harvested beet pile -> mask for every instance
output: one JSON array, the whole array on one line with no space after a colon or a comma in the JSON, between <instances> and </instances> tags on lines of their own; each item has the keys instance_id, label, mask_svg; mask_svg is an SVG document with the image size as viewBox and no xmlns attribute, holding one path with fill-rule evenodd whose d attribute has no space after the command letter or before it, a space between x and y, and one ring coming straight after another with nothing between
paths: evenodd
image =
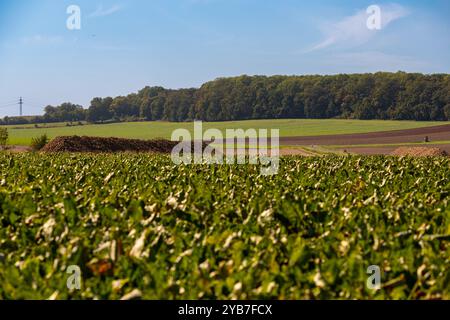
<instances>
[{"instance_id":1,"label":"harvested beet pile","mask_svg":"<svg viewBox=\"0 0 450 320\"><path fill-rule=\"evenodd\" d=\"M61 136L63 137L58 137L49 142L41 151L46 152L127 152L125 151L134 152L145 152L166 153L170 153L174 146L179 143L161 139L157 140L140 140L134 139L112 138L77 136Z\"/></svg>"},{"instance_id":2,"label":"harvested beet pile","mask_svg":"<svg viewBox=\"0 0 450 320\"><path fill-rule=\"evenodd\" d=\"M401 156L418 156L416 157L425 156L448 156L447 152L439 148L431 147L401 147L392 152L392 155Z\"/></svg>"}]
</instances>

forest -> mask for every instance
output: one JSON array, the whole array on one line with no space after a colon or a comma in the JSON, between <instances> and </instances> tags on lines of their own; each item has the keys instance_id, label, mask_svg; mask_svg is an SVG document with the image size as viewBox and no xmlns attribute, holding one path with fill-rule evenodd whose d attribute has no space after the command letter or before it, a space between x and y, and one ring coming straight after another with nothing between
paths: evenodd
<instances>
[{"instance_id":1,"label":"forest","mask_svg":"<svg viewBox=\"0 0 450 320\"><path fill-rule=\"evenodd\" d=\"M139 91L126 96L93 98L88 108L70 103L64 103L59 106L46 106L44 115L24 118L16 117L5 117L0 124L40 123L86 121L95 123L125 121L167 121L180 122L196 120L213 121L228 121L232 120L297 118L312 119L340 118L347 119L412 120L450 121L450 75L446 74L390 73L380 72L372 74L313 75L299 76L243 76L217 79L204 84L199 88L178 89L174 90L161 87L146 87Z\"/></svg>"}]
</instances>

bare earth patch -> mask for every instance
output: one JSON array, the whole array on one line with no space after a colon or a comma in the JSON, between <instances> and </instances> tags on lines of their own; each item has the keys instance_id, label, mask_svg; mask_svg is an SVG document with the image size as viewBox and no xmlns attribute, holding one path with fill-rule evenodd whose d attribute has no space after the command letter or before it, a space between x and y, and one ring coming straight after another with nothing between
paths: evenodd
<instances>
[{"instance_id":1,"label":"bare earth patch","mask_svg":"<svg viewBox=\"0 0 450 320\"><path fill-rule=\"evenodd\" d=\"M439 148L427 147L400 147L395 150L392 154L392 155L401 156L446 156L448 155L446 151Z\"/></svg>"},{"instance_id":2,"label":"bare earth patch","mask_svg":"<svg viewBox=\"0 0 450 320\"><path fill-rule=\"evenodd\" d=\"M9 146L2 150L4 150L8 152L15 153L19 153L28 152L32 151L32 148L27 146L13 145Z\"/></svg>"},{"instance_id":3,"label":"bare earth patch","mask_svg":"<svg viewBox=\"0 0 450 320\"><path fill-rule=\"evenodd\" d=\"M414 143L424 142L427 137L429 142L450 140L450 124L445 125L412 129L388 131L366 133L354 134L346 134L332 135L314 136L292 137L281 137L279 142L283 145L301 145L305 146L316 145L355 145L378 144L391 144Z\"/></svg>"},{"instance_id":4,"label":"bare earth patch","mask_svg":"<svg viewBox=\"0 0 450 320\"><path fill-rule=\"evenodd\" d=\"M161 139L159 140L145 140L131 139L94 137L67 136L63 137L58 137L49 142L41 151L46 152L102 152L106 153L113 152L145 152L166 153L170 153L172 149L179 143Z\"/></svg>"}]
</instances>

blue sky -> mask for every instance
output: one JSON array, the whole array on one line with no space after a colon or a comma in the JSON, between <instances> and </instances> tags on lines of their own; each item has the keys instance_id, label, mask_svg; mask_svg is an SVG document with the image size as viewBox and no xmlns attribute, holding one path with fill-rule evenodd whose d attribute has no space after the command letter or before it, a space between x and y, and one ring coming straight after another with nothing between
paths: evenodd
<instances>
[{"instance_id":1,"label":"blue sky","mask_svg":"<svg viewBox=\"0 0 450 320\"><path fill-rule=\"evenodd\" d=\"M70 0L0 0L0 116L18 115L18 106L13 104L20 96L24 96L24 114L40 114L45 105L70 101L88 107L90 99L96 96L116 96L135 92L147 85L159 85L170 88L195 87L218 77L239 75L316 74L357 73L383 71L399 71L433 73L450 73L450 0L407 1L402 0L382 2L358 0L341 1L259 0ZM382 30L369 30L365 25L368 15L365 10L373 3L381 7ZM67 15L66 10L69 5L78 5L81 10L81 30L67 30L66 25Z\"/></svg>"}]
</instances>

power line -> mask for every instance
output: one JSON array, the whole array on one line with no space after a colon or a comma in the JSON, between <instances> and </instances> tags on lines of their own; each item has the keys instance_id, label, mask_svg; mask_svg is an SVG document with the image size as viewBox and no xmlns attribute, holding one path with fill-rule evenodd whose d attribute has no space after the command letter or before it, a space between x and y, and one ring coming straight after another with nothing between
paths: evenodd
<instances>
[{"instance_id":1,"label":"power line","mask_svg":"<svg viewBox=\"0 0 450 320\"><path fill-rule=\"evenodd\" d=\"M9 104L14 103L18 100L15 99L14 100L2 101L0 104L1 105Z\"/></svg>"},{"instance_id":2,"label":"power line","mask_svg":"<svg viewBox=\"0 0 450 320\"><path fill-rule=\"evenodd\" d=\"M5 109L15 107L15 106L19 106L19 116L23 117L23 108L26 107L28 111L28 109L34 109L34 110L38 109L42 110L45 108L41 106L41 107L35 106L39 104L32 102L29 105L29 101L27 99L27 103L23 97L19 97L19 99L14 101L8 102L3 103L5 104L0 104L0 109Z\"/></svg>"},{"instance_id":3,"label":"power line","mask_svg":"<svg viewBox=\"0 0 450 320\"><path fill-rule=\"evenodd\" d=\"M0 106L0 108L5 108L13 106L16 106L18 104L16 103L10 103L12 104L8 104Z\"/></svg>"},{"instance_id":4,"label":"power line","mask_svg":"<svg viewBox=\"0 0 450 320\"><path fill-rule=\"evenodd\" d=\"M20 97L18 102L13 102L6 104L0 106L0 109L11 108L11 107L19 105L19 115L22 116L23 116L23 106L24 102L22 97Z\"/></svg>"}]
</instances>

